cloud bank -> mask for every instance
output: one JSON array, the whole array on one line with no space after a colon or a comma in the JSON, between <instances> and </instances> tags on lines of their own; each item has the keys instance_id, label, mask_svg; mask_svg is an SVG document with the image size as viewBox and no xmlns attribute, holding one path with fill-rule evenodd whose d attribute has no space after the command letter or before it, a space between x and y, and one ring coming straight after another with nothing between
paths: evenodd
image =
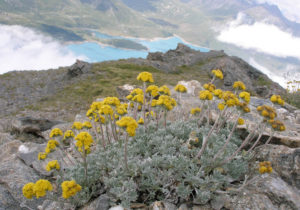
<instances>
[{"instance_id":1,"label":"cloud bank","mask_svg":"<svg viewBox=\"0 0 300 210\"><path fill-rule=\"evenodd\" d=\"M276 5L281 11L285 17L292 21L294 21L300 23L300 4L299 0L256 0L257 3L266 3Z\"/></svg>"},{"instance_id":2,"label":"cloud bank","mask_svg":"<svg viewBox=\"0 0 300 210\"><path fill-rule=\"evenodd\" d=\"M233 44L246 49L253 49L261 52L280 57L294 57L300 59L300 55L299 51L300 47L300 37L296 37L287 32L283 31L274 25L272 25L260 22L256 22L253 24L243 24L243 14L239 14L236 20L230 22L226 28L221 31L217 38L219 41L228 43Z\"/></svg>"},{"instance_id":3,"label":"cloud bank","mask_svg":"<svg viewBox=\"0 0 300 210\"><path fill-rule=\"evenodd\" d=\"M57 68L60 66L67 66L72 64L78 59L85 59L85 56L75 56L73 53L66 49L66 47L54 40L49 37L44 36L28 28L20 26L14 26L0 25L0 73L3 73L14 70L43 70L53 68Z\"/></svg>"}]
</instances>

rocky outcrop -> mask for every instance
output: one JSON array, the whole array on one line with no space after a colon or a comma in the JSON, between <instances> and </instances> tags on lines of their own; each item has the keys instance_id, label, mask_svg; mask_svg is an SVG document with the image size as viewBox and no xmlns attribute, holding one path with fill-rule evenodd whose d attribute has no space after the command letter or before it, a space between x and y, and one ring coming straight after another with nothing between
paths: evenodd
<instances>
[{"instance_id":1,"label":"rocky outcrop","mask_svg":"<svg viewBox=\"0 0 300 210\"><path fill-rule=\"evenodd\" d=\"M65 74L66 79L72 79L74 77L80 76L81 74L85 74L89 72L92 66L92 64L79 60L76 60L76 61L73 65L68 68L67 72L66 76Z\"/></svg>"}]
</instances>

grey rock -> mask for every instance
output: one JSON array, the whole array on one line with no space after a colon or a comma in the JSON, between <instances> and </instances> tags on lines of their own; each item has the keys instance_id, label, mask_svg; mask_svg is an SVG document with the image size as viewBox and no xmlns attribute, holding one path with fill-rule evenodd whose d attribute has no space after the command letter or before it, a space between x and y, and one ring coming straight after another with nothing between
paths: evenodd
<instances>
[{"instance_id":1,"label":"grey rock","mask_svg":"<svg viewBox=\"0 0 300 210\"><path fill-rule=\"evenodd\" d=\"M39 136L41 136L41 132L45 131L51 128L53 126L61 123L63 122L58 121L54 121L46 119L41 119L29 117L23 117L17 119L12 122L12 127L13 131L19 133L19 134L28 133L33 134Z\"/></svg>"},{"instance_id":2,"label":"grey rock","mask_svg":"<svg viewBox=\"0 0 300 210\"><path fill-rule=\"evenodd\" d=\"M72 79L74 77L80 76L82 74L88 73L90 70L92 65L91 64L80 60L76 60L76 62L70 67L68 69L66 76L67 79Z\"/></svg>"},{"instance_id":3,"label":"grey rock","mask_svg":"<svg viewBox=\"0 0 300 210\"><path fill-rule=\"evenodd\" d=\"M174 204L164 201L156 201L150 205L149 209L152 210L176 210L177 208Z\"/></svg>"},{"instance_id":4,"label":"grey rock","mask_svg":"<svg viewBox=\"0 0 300 210\"><path fill-rule=\"evenodd\" d=\"M280 145L264 145L255 149L255 156L258 161L270 161L272 164L273 170L275 170L279 175L282 179L292 186L296 187L299 191L300 189L300 148L290 148L286 146Z\"/></svg>"},{"instance_id":5,"label":"grey rock","mask_svg":"<svg viewBox=\"0 0 300 210\"><path fill-rule=\"evenodd\" d=\"M224 196L220 195L218 196L217 196L213 199L212 199L210 203L213 209L215 210L219 210L225 205L226 199Z\"/></svg>"},{"instance_id":6,"label":"grey rock","mask_svg":"<svg viewBox=\"0 0 300 210\"><path fill-rule=\"evenodd\" d=\"M38 206L37 209L42 210L75 210L76 208L72 204L68 203L59 203L55 201L45 200L42 205Z\"/></svg>"},{"instance_id":7,"label":"grey rock","mask_svg":"<svg viewBox=\"0 0 300 210\"><path fill-rule=\"evenodd\" d=\"M109 201L110 201L109 197L105 194L104 194L100 196L94 200L87 206L82 209L83 210L94 210L99 209L104 210L108 210L110 206Z\"/></svg>"},{"instance_id":8,"label":"grey rock","mask_svg":"<svg viewBox=\"0 0 300 210\"><path fill-rule=\"evenodd\" d=\"M132 90L136 88L135 86L127 84L126 84L122 86L118 86L116 89L118 95L120 99L126 100L126 96L128 96Z\"/></svg>"}]
</instances>

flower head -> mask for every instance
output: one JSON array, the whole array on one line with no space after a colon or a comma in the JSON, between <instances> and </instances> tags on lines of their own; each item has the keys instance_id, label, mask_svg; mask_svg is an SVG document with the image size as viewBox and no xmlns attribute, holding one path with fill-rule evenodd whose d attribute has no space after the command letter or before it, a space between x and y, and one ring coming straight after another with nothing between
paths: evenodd
<instances>
[{"instance_id":1,"label":"flower head","mask_svg":"<svg viewBox=\"0 0 300 210\"><path fill-rule=\"evenodd\" d=\"M271 162L269 161L262 161L264 162L260 162L259 165L259 170L260 174L269 173L273 172L272 171Z\"/></svg>"},{"instance_id":2,"label":"flower head","mask_svg":"<svg viewBox=\"0 0 300 210\"><path fill-rule=\"evenodd\" d=\"M222 111L222 109L223 111L226 105L223 103L219 103L218 105L218 109Z\"/></svg>"},{"instance_id":3,"label":"flower head","mask_svg":"<svg viewBox=\"0 0 300 210\"><path fill-rule=\"evenodd\" d=\"M66 130L68 131L65 131L63 140L64 139L66 139L74 137L74 132L71 130Z\"/></svg>"},{"instance_id":4,"label":"flower head","mask_svg":"<svg viewBox=\"0 0 300 210\"><path fill-rule=\"evenodd\" d=\"M48 154L54 150L55 150L55 148L60 144L55 140L49 140L47 143L47 145L45 149L45 153Z\"/></svg>"},{"instance_id":5,"label":"flower head","mask_svg":"<svg viewBox=\"0 0 300 210\"><path fill-rule=\"evenodd\" d=\"M161 94L170 96L171 94L170 90L166 85L162 85L164 86L159 87L159 93Z\"/></svg>"},{"instance_id":6,"label":"flower head","mask_svg":"<svg viewBox=\"0 0 300 210\"><path fill-rule=\"evenodd\" d=\"M48 171L51 171L53 169L60 170L60 166L57 160L51 160L53 161L49 161L46 167L47 172Z\"/></svg>"},{"instance_id":7,"label":"flower head","mask_svg":"<svg viewBox=\"0 0 300 210\"><path fill-rule=\"evenodd\" d=\"M23 186L22 190L24 197L26 197L28 199L32 199L32 198L35 194L34 189L33 191L34 185L34 183L30 182Z\"/></svg>"},{"instance_id":8,"label":"flower head","mask_svg":"<svg viewBox=\"0 0 300 210\"><path fill-rule=\"evenodd\" d=\"M137 94L139 95L135 95L132 99L132 101L134 101L138 103L143 104L144 100L144 95L142 94Z\"/></svg>"},{"instance_id":9,"label":"flower head","mask_svg":"<svg viewBox=\"0 0 300 210\"><path fill-rule=\"evenodd\" d=\"M83 153L84 151L87 154L89 154L90 150L90 147L93 142L93 139L91 135L87 132L80 132L75 138L76 142L75 145L78 149L78 151Z\"/></svg>"},{"instance_id":10,"label":"flower head","mask_svg":"<svg viewBox=\"0 0 300 210\"><path fill-rule=\"evenodd\" d=\"M177 105L176 100L167 95L161 95L157 101L156 100L156 105L158 105L170 111L171 110Z\"/></svg>"},{"instance_id":11,"label":"flower head","mask_svg":"<svg viewBox=\"0 0 300 210\"><path fill-rule=\"evenodd\" d=\"M240 81L236 81L235 83L234 81L233 87L234 89L245 90L246 88L246 87L244 83Z\"/></svg>"},{"instance_id":12,"label":"flower head","mask_svg":"<svg viewBox=\"0 0 300 210\"><path fill-rule=\"evenodd\" d=\"M284 105L284 101L281 97L280 95L272 95L270 99L272 103L276 103L280 105Z\"/></svg>"},{"instance_id":13,"label":"flower head","mask_svg":"<svg viewBox=\"0 0 300 210\"><path fill-rule=\"evenodd\" d=\"M204 91L200 91L199 94L199 98L202 100L212 100L213 98L213 96L211 92L207 90L202 90Z\"/></svg>"},{"instance_id":14,"label":"flower head","mask_svg":"<svg viewBox=\"0 0 300 210\"><path fill-rule=\"evenodd\" d=\"M92 126L91 122L87 121L86 120L83 124L82 122L82 127L88 129L92 128Z\"/></svg>"},{"instance_id":15,"label":"flower head","mask_svg":"<svg viewBox=\"0 0 300 210\"><path fill-rule=\"evenodd\" d=\"M266 105L262 105L264 106L259 106L257 107L257 111L259 111L260 115L262 115L264 118L273 119L277 116L277 114L274 108L270 106Z\"/></svg>"},{"instance_id":16,"label":"flower head","mask_svg":"<svg viewBox=\"0 0 300 210\"><path fill-rule=\"evenodd\" d=\"M201 109L198 107L194 108L193 107L190 111L191 114L194 115L201 112Z\"/></svg>"},{"instance_id":17,"label":"flower head","mask_svg":"<svg viewBox=\"0 0 300 210\"><path fill-rule=\"evenodd\" d=\"M243 125L245 123L244 119L240 118L238 118L238 123L239 125Z\"/></svg>"},{"instance_id":18,"label":"flower head","mask_svg":"<svg viewBox=\"0 0 300 210\"><path fill-rule=\"evenodd\" d=\"M47 153L45 153L39 152L38 155L38 160L42 160L46 158L47 158Z\"/></svg>"},{"instance_id":19,"label":"flower head","mask_svg":"<svg viewBox=\"0 0 300 210\"><path fill-rule=\"evenodd\" d=\"M73 180L71 181L65 181L61 184L62 190L62 196L64 199L68 199L69 197L73 196L82 189L80 185L78 184Z\"/></svg>"},{"instance_id":20,"label":"flower head","mask_svg":"<svg viewBox=\"0 0 300 210\"><path fill-rule=\"evenodd\" d=\"M246 102L249 103L250 101L250 93L245 91L244 91L240 93L239 96L241 98Z\"/></svg>"},{"instance_id":21,"label":"flower head","mask_svg":"<svg viewBox=\"0 0 300 210\"><path fill-rule=\"evenodd\" d=\"M214 76L222 80L223 78L223 74L221 70L220 69L216 69L211 71L212 73L212 74L216 75Z\"/></svg>"},{"instance_id":22,"label":"flower head","mask_svg":"<svg viewBox=\"0 0 300 210\"><path fill-rule=\"evenodd\" d=\"M103 104L107 105L116 106L120 105L120 100L116 97L106 97L105 99L104 97Z\"/></svg>"},{"instance_id":23,"label":"flower head","mask_svg":"<svg viewBox=\"0 0 300 210\"><path fill-rule=\"evenodd\" d=\"M137 76L137 80L141 80L140 81L153 83L154 81L151 73L147 72L142 72Z\"/></svg>"},{"instance_id":24,"label":"flower head","mask_svg":"<svg viewBox=\"0 0 300 210\"><path fill-rule=\"evenodd\" d=\"M72 126L72 129L81 130L82 128L82 123L80 122L74 122Z\"/></svg>"},{"instance_id":25,"label":"flower head","mask_svg":"<svg viewBox=\"0 0 300 210\"><path fill-rule=\"evenodd\" d=\"M234 106L239 104L239 101L236 95L230 91L225 91L227 92L223 92L223 100L224 100L226 105L229 107Z\"/></svg>"},{"instance_id":26,"label":"flower head","mask_svg":"<svg viewBox=\"0 0 300 210\"><path fill-rule=\"evenodd\" d=\"M100 114L109 115L113 115L113 110L111 106L109 105L102 105L99 111Z\"/></svg>"},{"instance_id":27,"label":"flower head","mask_svg":"<svg viewBox=\"0 0 300 210\"><path fill-rule=\"evenodd\" d=\"M141 118L138 120L138 124L144 124L144 120L145 119Z\"/></svg>"},{"instance_id":28,"label":"flower head","mask_svg":"<svg viewBox=\"0 0 300 210\"><path fill-rule=\"evenodd\" d=\"M149 92L152 97L156 97L158 94L159 90L158 86L154 85L151 85L147 87L146 91L148 94Z\"/></svg>"},{"instance_id":29,"label":"flower head","mask_svg":"<svg viewBox=\"0 0 300 210\"><path fill-rule=\"evenodd\" d=\"M117 114L122 116L123 115L127 114L127 112L128 104L124 103L125 104L119 104L121 105L117 106L116 110Z\"/></svg>"},{"instance_id":30,"label":"flower head","mask_svg":"<svg viewBox=\"0 0 300 210\"><path fill-rule=\"evenodd\" d=\"M115 123L120 127L126 128L127 134L128 132L129 136L135 136L135 133L136 129L138 126L137 122L131 117L123 117L118 121Z\"/></svg>"},{"instance_id":31,"label":"flower head","mask_svg":"<svg viewBox=\"0 0 300 210\"><path fill-rule=\"evenodd\" d=\"M36 197L39 198L39 197L43 197L45 196L47 191L52 191L53 189L51 184L48 180L42 179L39 180L34 184L33 189L34 192Z\"/></svg>"},{"instance_id":32,"label":"flower head","mask_svg":"<svg viewBox=\"0 0 300 210\"><path fill-rule=\"evenodd\" d=\"M175 91L180 92L182 93L187 92L187 88L183 85L181 84L177 84L175 88L174 87Z\"/></svg>"},{"instance_id":33,"label":"flower head","mask_svg":"<svg viewBox=\"0 0 300 210\"><path fill-rule=\"evenodd\" d=\"M277 120L270 119L269 121L268 119L268 122L274 130L281 131L285 131L286 129L285 125L281 121Z\"/></svg>"},{"instance_id":34,"label":"flower head","mask_svg":"<svg viewBox=\"0 0 300 210\"><path fill-rule=\"evenodd\" d=\"M221 99L223 94L223 91L220 89L215 89L213 92L214 95Z\"/></svg>"},{"instance_id":35,"label":"flower head","mask_svg":"<svg viewBox=\"0 0 300 210\"><path fill-rule=\"evenodd\" d=\"M61 129L57 128L53 128L55 129L52 129L49 135L50 138L57 136L59 136L63 135L63 131L62 133Z\"/></svg>"},{"instance_id":36,"label":"flower head","mask_svg":"<svg viewBox=\"0 0 300 210\"><path fill-rule=\"evenodd\" d=\"M208 84L204 84L203 87L205 89L211 92L214 92L215 88L216 89L215 85L211 83L206 83Z\"/></svg>"}]
</instances>

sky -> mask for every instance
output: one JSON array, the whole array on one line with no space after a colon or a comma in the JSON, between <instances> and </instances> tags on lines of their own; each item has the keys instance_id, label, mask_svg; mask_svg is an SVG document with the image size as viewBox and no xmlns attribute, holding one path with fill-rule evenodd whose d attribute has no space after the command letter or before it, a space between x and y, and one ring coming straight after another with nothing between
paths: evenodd
<instances>
[{"instance_id":1,"label":"sky","mask_svg":"<svg viewBox=\"0 0 300 210\"><path fill-rule=\"evenodd\" d=\"M275 5L277 5L279 9L280 9L284 16L290 20L300 23L300 0L255 0L256 2L261 3L267 3Z\"/></svg>"},{"instance_id":2,"label":"sky","mask_svg":"<svg viewBox=\"0 0 300 210\"><path fill-rule=\"evenodd\" d=\"M76 59L85 59L81 56L76 56L69 51L61 44L57 41L55 41L49 37L42 35L37 32L25 27L17 26L10 26L0 25L0 56L1 60L0 65L0 74L13 70L46 70L52 68L57 68L61 66L67 66L71 65L75 63Z\"/></svg>"}]
</instances>

